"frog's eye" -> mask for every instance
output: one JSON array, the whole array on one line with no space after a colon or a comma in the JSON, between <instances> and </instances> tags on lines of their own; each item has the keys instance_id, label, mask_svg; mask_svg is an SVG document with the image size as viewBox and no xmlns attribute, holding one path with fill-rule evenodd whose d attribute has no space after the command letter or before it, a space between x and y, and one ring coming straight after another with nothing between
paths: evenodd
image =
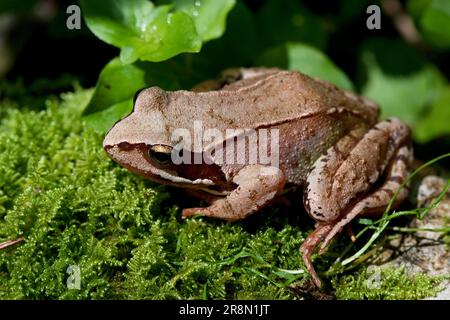
<instances>
[{"instance_id":1,"label":"frog's eye","mask_svg":"<svg viewBox=\"0 0 450 320\"><path fill-rule=\"evenodd\" d=\"M171 163L171 157L172 147L165 145L152 145L154 146L149 146L148 153L150 158L155 161L159 164L162 165L166 165L170 163Z\"/></svg>"}]
</instances>

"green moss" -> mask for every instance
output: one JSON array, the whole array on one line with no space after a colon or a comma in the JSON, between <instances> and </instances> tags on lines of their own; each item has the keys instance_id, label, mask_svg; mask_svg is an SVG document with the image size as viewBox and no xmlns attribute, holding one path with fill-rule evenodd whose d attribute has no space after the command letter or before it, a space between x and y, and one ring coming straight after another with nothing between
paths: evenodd
<instances>
[{"instance_id":1,"label":"green moss","mask_svg":"<svg viewBox=\"0 0 450 320\"><path fill-rule=\"evenodd\" d=\"M287 217L272 209L240 223L230 224L211 219L196 218L182 221L176 198L165 187L154 184L128 172L108 159L102 148L102 136L82 123L80 113L93 92L79 90L62 96L62 101L49 99L41 112L29 110L4 102L0 108L0 242L23 236L25 241L0 252L0 298L29 299L143 299L176 299L180 298L221 299L287 299L296 298L288 289L289 284L309 278L301 262L298 249L306 234L306 228L287 223ZM432 292L433 280L423 277L408 281L403 275L387 276L381 291L371 292L364 287L365 272L334 279L338 298L419 298ZM69 266L80 267L81 290L67 288ZM328 258L316 261L315 265L324 272L328 266L331 253Z\"/></svg>"},{"instance_id":2,"label":"green moss","mask_svg":"<svg viewBox=\"0 0 450 320\"><path fill-rule=\"evenodd\" d=\"M368 271L366 268L352 275L347 275L333 281L333 283L336 288L336 297L339 299L367 299L390 300L421 299L435 295L442 289L439 285L443 277L433 277L418 273L413 276L408 276L404 268L382 268Z\"/></svg>"}]
</instances>

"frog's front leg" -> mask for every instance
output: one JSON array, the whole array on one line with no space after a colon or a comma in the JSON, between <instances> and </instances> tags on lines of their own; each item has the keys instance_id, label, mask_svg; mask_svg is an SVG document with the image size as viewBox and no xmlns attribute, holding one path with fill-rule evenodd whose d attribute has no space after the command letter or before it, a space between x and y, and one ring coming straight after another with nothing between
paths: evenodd
<instances>
[{"instance_id":1,"label":"frog's front leg","mask_svg":"<svg viewBox=\"0 0 450 320\"><path fill-rule=\"evenodd\" d=\"M183 210L182 214L184 218L198 214L199 215L223 219L229 221L236 221L245 218L271 202L280 191L282 191L285 183L285 177L282 171L277 168L258 165L249 165L240 170L233 180L237 187L227 197L216 200L211 206L204 208L188 208Z\"/></svg>"},{"instance_id":2,"label":"frog's front leg","mask_svg":"<svg viewBox=\"0 0 450 320\"><path fill-rule=\"evenodd\" d=\"M349 143L341 144L336 147L330 148L327 153L317 161L308 179L307 193L305 195L305 207L318 222L315 230L307 239L301 247L305 264L315 283L320 287L320 281L315 272L311 262L311 255L317 245L322 242L321 252L337 233L356 216L367 213L382 213L388 204L391 198L407 176L412 162L412 153L409 143L409 129L398 120L392 119L380 123L366 133L358 143L353 143L345 137ZM382 177L383 172L387 172L385 182L376 190L369 192L375 182ZM393 208L400 203L407 195L407 190L402 190L397 196Z\"/></svg>"}]
</instances>

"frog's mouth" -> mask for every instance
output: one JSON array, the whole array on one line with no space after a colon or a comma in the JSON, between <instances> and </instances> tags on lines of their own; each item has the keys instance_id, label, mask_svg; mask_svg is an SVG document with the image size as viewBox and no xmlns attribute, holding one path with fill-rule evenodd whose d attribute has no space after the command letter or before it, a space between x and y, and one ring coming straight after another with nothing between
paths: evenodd
<instances>
[{"instance_id":1,"label":"frog's mouth","mask_svg":"<svg viewBox=\"0 0 450 320\"><path fill-rule=\"evenodd\" d=\"M225 197L225 196L229 195L231 191L229 190L216 190L209 188L202 188L198 190L200 190L206 192L215 196Z\"/></svg>"},{"instance_id":2,"label":"frog's mouth","mask_svg":"<svg viewBox=\"0 0 450 320\"><path fill-rule=\"evenodd\" d=\"M159 183L176 187L202 191L214 196L225 197L232 191L227 189L222 189L210 179L204 179L204 178L192 180L179 176L170 175L164 171L162 171L156 174L158 176L155 180L154 175L149 179Z\"/></svg>"}]
</instances>

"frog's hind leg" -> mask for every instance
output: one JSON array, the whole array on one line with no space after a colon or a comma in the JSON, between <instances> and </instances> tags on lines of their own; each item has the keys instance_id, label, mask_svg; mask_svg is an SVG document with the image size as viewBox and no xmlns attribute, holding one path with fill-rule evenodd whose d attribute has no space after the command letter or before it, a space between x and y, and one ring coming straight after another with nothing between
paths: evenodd
<instances>
[{"instance_id":1,"label":"frog's hind leg","mask_svg":"<svg viewBox=\"0 0 450 320\"><path fill-rule=\"evenodd\" d=\"M395 192L407 176L412 160L412 152L409 146L409 129L398 120L392 119L380 123L359 138L353 133L345 137L335 146L329 149L326 154L316 161L315 166L308 177L307 181L304 204L309 214L317 221L317 231L311 234L300 249L303 254L303 259L316 285L320 286L320 282L312 266L310 259L311 254L318 245L322 243L321 252L339 231L344 227L355 217L362 214L383 212ZM385 181L382 186L373 191L369 191L378 180L382 178L384 172L386 176ZM407 190L401 190L393 207L402 201L407 196Z\"/></svg>"},{"instance_id":2,"label":"frog's hind leg","mask_svg":"<svg viewBox=\"0 0 450 320\"><path fill-rule=\"evenodd\" d=\"M325 249L335 236L338 233L353 219L357 216L367 214L373 215L382 214L394 195L396 196L392 204L393 209L407 197L408 191L407 186L401 187L408 174L412 161L412 153L410 147L402 147L397 152L393 162L387 173L386 181L377 189L357 203L344 217L336 223L324 224L318 224L314 232L310 234L302 245L300 249L303 255L303 259L307 269L311 276L315 284L320 288L321 282L315 271L311 261L311 255L316 247L321 243L319 254L323 253Z\"/></svg>"},{"instance_id":3,"label":"frog's hind leg","mask_svg":"<svg viewBox=\"0 0 450 320\"><path fill-rule=\"evenodd\" d=\"M397 207L408 195L408 190L407 186L402 186L402 184L406 179L413 161L411 147L405 146L398 150L391 166L388 170L387 176L383 185L358 202L351 210L346 213L342 219L335 223L323 241L320 248L319 254L323 253L325 249L335 236L338 233L353 219L357 216L362 215L381 215L389 204L395 194L391 208Z\"/></svg>"}]
</instances>

